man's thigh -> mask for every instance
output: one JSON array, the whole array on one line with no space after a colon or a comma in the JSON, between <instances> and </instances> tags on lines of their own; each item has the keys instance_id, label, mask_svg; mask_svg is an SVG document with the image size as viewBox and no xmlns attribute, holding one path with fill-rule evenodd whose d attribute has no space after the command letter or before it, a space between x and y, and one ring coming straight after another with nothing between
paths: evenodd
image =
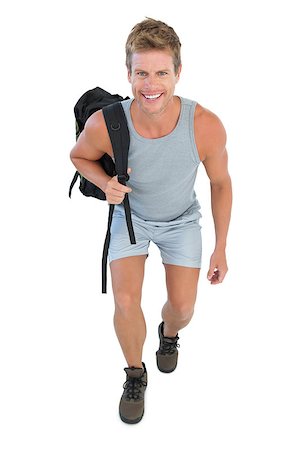
<instances>
[{"instance_id":1,"label":"man's thigh","mask_svg":"<svg viewBox=\"0 0 300 450\"><path fill-rule=\"evenodd\" d=\"M196 301L197 295L197 290L200 272L200 268L186 267L177 265L169 264L164 263L166 278L166 288L167 286L168 299L173 306L178 308L182 308L186 307L188 309L193 308Z\"/></svg>"},{"instance_id":2,"label":"man's thigh","mask_svg":"<svg viewBox=\"0 0 300 450\"><path fill-rule=\"evenodd\" d=\"M144 280L145 262L147 257L147 253L142 255L132 256L116 259L110 262L110 266L113 292L115 297L130 297L136 299L140 301L141 297L143 281Z\"/></svg>"}]
</instances>

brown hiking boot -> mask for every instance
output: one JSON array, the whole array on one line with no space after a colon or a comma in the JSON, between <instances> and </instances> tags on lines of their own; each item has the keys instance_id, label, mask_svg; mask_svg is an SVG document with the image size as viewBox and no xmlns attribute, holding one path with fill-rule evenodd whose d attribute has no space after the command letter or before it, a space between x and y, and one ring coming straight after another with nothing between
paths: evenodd
<instances>
[{"instance_id":1,"label":"brown hiking boot","mask_svg":"<svg viewBox=\"0 0 300 450\"><path fill-rule=\"evenodd\" d=\"M157 364L158 368L161 372L168 373L174 371L177 365L178 353L177 347L181 346L177 342L179 338L178 334L174 337L164 337L163 331L164 327L164 322L162 322L158 328L160 343L159 349L156 353Z\"/></svg>"},{"instance_id":2,"label":"brown hiking boot","mask_svg":"<svg viewBox=\"0 0 300 450\"><path fill-rule=\"evenodd\" d=\"M146 389L147 385L147 374L146 367L143 362L143 368L128 367L124 369L127 375L126 380L123 386L124 390L123 394L120 401L119 407L119 411L120 417L122 421L129 424L133 424L137 423L142 419L144 412L144 393Z\"/></svg>"}]
</instances>

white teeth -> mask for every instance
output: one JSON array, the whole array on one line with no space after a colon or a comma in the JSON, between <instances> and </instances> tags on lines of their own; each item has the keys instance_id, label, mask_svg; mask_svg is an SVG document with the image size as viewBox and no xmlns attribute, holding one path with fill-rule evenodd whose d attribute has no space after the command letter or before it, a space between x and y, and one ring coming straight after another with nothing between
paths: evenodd
<instances>
[{"instance_id":1,"label":"white teeth","mask_svg":"<svg viewBox=\"0 0 300 450\"><path fill-rule=\"evenodd\" d=\"M155 99L159 97L160 97L161 94L153 95L145 95L144 93L144 96L148 99Z\"/></svg>"}]
</instances>

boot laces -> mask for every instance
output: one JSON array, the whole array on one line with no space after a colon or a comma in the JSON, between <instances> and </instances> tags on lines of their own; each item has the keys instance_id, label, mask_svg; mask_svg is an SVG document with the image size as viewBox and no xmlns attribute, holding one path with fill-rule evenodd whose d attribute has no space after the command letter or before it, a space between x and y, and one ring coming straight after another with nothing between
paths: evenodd
<instances>
[{"instance_id":1,"label":"boot laces","mask_svg":"<svg viewBox=\"0 0 300 450\"><path fill-rule=\"evenodd\" d=\"M133 377L128 377L128 380L124 383L123 388L124 388L126 392L125 393L127 399L129 400L133 399L134 400L139 400L141 397L141 392L142 394L141 388L147 386L147 385L146 381L142 380L142 377L137 378Z\"/></svg>"},{"instance_id":2,"label":"boot laces","mask_svg":"<svg viewBox=\"0 0 300 450\"><path fill-rule=\"evenodd\" d=\"M179 337L177 336L173 338L168 338L164 337L163 339L161 352L164 354L172 354L176 351L177 347L180 347L180 344L177 343Z\"/></svg>"}]
</instances>

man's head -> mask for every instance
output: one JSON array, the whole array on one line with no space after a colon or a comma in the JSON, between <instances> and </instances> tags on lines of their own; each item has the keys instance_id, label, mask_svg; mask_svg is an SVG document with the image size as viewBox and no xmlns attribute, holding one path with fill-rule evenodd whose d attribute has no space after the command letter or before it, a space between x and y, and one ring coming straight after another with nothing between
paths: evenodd
<instances>
[{"instance_id":1,"label":"man's head","mask_svg":"<svg viewBox=\"0 0 300 450\"><path fill-rule=\"evenodd\" d=\"M149 18L135 25L128 37L126 44L126 65L130 74L132 70L132 56L134 53L143 52L149 50L169 50L173 58L174 68L175 74L177 74L181 64L181 57L180 52L181 44L179 39L173 28L163 22Z\"/></svg>"},{"instance_id":2,"label":"man's head","mask_svg":"<svg viewBox=\"0 0 300 450\"><path fill-rule=\"evenodd\" d=\"M181 70L180 47L181 45L178 37L172 28L162 22L151 19L147 19L135 26L129 36L126 45L126 63L128 70L128 79L132 86L132 92L141 110L148 114L160 114L172 103L175 86L179 78Z\"/></svg>"}]
</instances>

